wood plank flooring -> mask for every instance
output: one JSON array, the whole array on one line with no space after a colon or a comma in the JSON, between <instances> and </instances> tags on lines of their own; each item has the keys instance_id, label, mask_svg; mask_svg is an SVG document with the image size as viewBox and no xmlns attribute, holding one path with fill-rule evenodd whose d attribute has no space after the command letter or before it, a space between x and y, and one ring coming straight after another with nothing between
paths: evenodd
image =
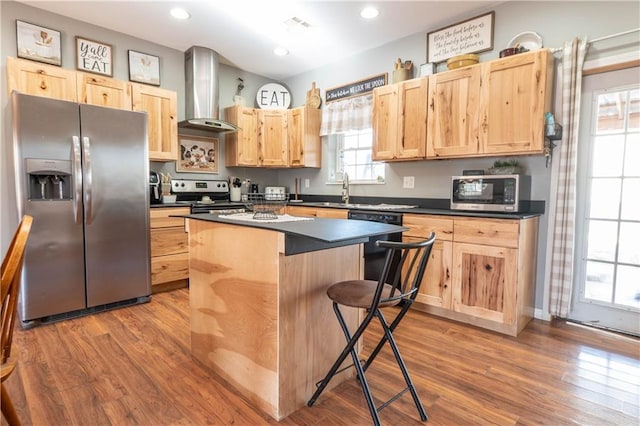
<instances>
[{"instance_id":1,"label":"wood plank flooring","mask_svg":"<svg viewBox=\"0 0 640 426\"><path fill-rule=\"evenodd\" d=\"M189 311L188 288L154 295L150 303L15 332L13 356L19 359L18 368L5 383L24 425L245 425L278 424L274 420L256 410L224 382L191 359L189 345ZM501 425L637 425L640 414L640 342L636 339L558 322L550 323L534 320L516 339L417 312L411 311L394 334L429 416L428 425L496 424ZM364 425L372 423L360 387L354 379L324 393L313 408L304 407L279 423L283 425ZM402 379L387 346L367 374L375 398L380 404L402 388ZM408 393L381 412L382 423L392 425L422 424ZM379 325L365 335L365 346L370 348L377 340Z\"/></svg>"}]
</instances>

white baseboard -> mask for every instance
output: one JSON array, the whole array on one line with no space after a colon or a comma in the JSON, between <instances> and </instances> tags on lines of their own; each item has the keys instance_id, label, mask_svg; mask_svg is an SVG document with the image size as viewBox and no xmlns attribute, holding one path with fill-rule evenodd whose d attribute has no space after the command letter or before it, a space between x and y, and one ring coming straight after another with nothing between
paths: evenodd
<instances>
[{"instance_id":1,"label":"white baseboard","mask_svg":"<svg viewBox=\"0 0 640 426\"><path fill-rule=\"evenodd\" d=\"M534 318L539 319L546 321L550 321L551 319L551 315L547 313L546 313L541 309L536 308L535 310L534 308Z\"/></svg>"}]
</instances>

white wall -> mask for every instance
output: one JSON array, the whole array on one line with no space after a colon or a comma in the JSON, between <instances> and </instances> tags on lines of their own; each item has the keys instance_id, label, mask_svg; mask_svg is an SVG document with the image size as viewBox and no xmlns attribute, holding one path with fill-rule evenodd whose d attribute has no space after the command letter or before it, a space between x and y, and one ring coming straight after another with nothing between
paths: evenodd
<instances>
[{"instance_id":1,"label":"white wall","mask_svg":"<svg viewBox=\"0 0 640 426\"><path fill-rule=\"evenodd\" d=\"M577 36L586 36L591 39L640 27L640 1L621 2L576 2L534 2L512 1L495 7L494 44L494 50L481 54L481 61L495 59L502 48L506 47L511 38L522 31L536 31L543 37L545 47L561 47L563 42ZM178 92L179 119L184 119L184 76L183 53L166 47L13 2L1 1L0 6L1 41L0 48L0 98L6 100L6 56L16 56L15 31L15 18L62 31L63 68L75 69L74 36L79 35L109 43L114 46L114 78L128 81L127 50L133 49L161 56L161 79L162 87ZM314 80L324 96L324 89L337 86L384 72L391 74L396 59L411 60L417 66L426 61L426 32L448 25L449 21L438 26L355 56L350 59L290 78L283 82L292 91L292 106L304 105L307 91ZM387 165L387 181L386 185L354 186L351 193L356 196L394 196L418 198L448 198L448 178L466 169L488 168L495 159L467 159L395 163ZM292 186L295 177L311 179L310 189L301 189L302 193L339 195L339 187L326 184L326 172L321 169L285 170L272 170L241 168L226 169L222 164L217 175L181 174L182 178L226 178L230 175L249 178L258 183ZM10 152L11 133L9 104L5 100L2 104L2 140L0 168L0 190L2 202L0 209L1 239L3 254L17 223ZM242 93L249 105L253 105L256 92L269 79L224 65L220 66L220 109L232 105L239 77L244 79L245 88ZM548 201L550 173L542 156L518 157L527 172L532 176L533 199ZM591 45L589 57L609 56L637 48L638 32L632 36ZM542 307L544 263L547 231L547 214L541 217L538 260L538 280L536 292L536 308ZM174 163L153 163L151 169L172 173L176 177ZM415 189L402 189L402 176L415 176ZM224 156L224 143L222 139L220 156ZM478 10L473 16L489 10L484 8ZM556 110L557 121L562 123L562 118ZM460 21L471 16L461 16Z\"/></svg>"}]
</instances>

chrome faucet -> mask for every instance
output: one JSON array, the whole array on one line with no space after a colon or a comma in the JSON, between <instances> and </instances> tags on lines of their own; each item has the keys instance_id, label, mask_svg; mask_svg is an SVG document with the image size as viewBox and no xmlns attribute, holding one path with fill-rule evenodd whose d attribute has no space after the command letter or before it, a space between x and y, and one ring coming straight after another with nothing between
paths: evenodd
<instances>
[{"instance_id":1,"label":"chrome faucet","mask_svg":"<svg viewBox=\"0 0 640 426\"><path fill-rule=\"evenodd\" d=\"M343 203L348 204L349 202L349 179L348 175L345 171L343 175L342 186L342 199Z\"/></svg>"}]
</instances>

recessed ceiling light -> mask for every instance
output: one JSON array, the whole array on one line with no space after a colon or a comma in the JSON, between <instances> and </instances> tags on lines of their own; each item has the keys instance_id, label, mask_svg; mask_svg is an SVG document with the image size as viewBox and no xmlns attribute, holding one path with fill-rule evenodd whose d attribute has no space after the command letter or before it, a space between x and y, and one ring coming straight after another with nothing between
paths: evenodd
<instances>
[{"instance_id":1,"label":"recessed ceiling light","mask_svg":"<svg viewBox=\"0 0 640 426\"><path fill-rule=\"evenodd\" d=\"M379 15L379 11L377 8L369 6L362 9L360 13L361 17L365 19L372 19L378 16Z\"/></svg>"},{"instance_id":2,"label":"recessed ceiling light","mask_svg":"<svg viewBox=\"0 0 640 426\"><path fill-rule=\"evenodd\" d=\"M190 18L190 14L185 10L181 8L175 8L171 9L170 13L174 18L182 20L185 20Z\"/></svg>"},{"instance_id":3,"label":"recessed ceiling light","mask_svg":"<svg viewBox=\"0 0 640 426\"><path fill-rule=\"evenodd\" d=\"M285 56L289 54L289 52L286 48L282 47L276 47L273 51L274 54L278 56Z\"/></svg>"}]
</instances>

